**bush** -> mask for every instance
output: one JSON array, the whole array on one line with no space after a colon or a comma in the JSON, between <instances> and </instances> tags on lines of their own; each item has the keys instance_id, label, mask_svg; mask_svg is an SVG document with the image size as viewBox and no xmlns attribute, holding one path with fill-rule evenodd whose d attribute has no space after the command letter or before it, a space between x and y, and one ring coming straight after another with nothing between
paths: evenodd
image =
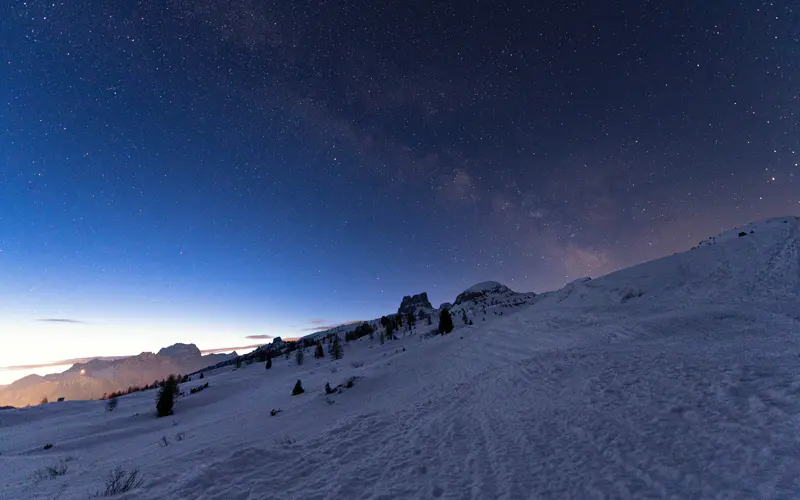
<instances>
[{"instance_id":1,"label":"bush","mask_svg":"<svg viewBox=\"0 0 800 500\"><path fill-rule=\"evenodd\" d=\"M114 396L109 399L106 405L106 411L107 411L111 412L115 410L118 404L118 400L116 396Z\"/></svg>"},{"instance_id":2,"label":"bush","mask_svg":"<svg viewBox=\"0 0 800 500\"><path fill-rule=\"evenodd\" d=\"M295 385L292 391L292 396L297 395L304 393L304 389L303 388L300 380L298 380Z\"/></svg>"},{"instance_id":3,"label":"bush","mask_svg":"<svg viewBox=\"0 0 800 500\"><path fill-rule=\"evenodd\" d=\"M327 394L331 394L333 392L329 384L330 383L326 383L325 388L325 393Z\"/></svg>"},{"instance_id":4,"label":"bush","mask_svg":"<svg viewBox=\"0 0 800 500\"><path fill-rule=\"evenodd\" d=\"M280 409L273 409L270 411L270 415L272 416L275 416L283 410Z\"/></svg>"},{"instance_id":5,"label":"bush","mask_svg":"<svg viewBox=\"0 0 800 500\"><path fill-rule=\"evenodd\" d=\"M353 368L358 368L363 367L364 364L363 361L356 361L352 363Z\"/></svg>"},{"instance_id":6,"label":"bush","mask_svg":"<svg viewBox=\"0 0 800 500\"><path fill-rule=\"evenodd\" d=\"M48 404L48 398L45 396L40 402L40 404L45 405L43 404Z\"/></svg>"},{"instance_id":7,"label":"bush","mask_svg":"<svg viewBox=\"0 0 800 500\"><path fill-rule=\"evenodd\" d=\"M200 379L204 379L204 374L205 373L201 372L199 378Z\"/></svg>"},{"instance_id":8,"label":"bush","mask_svg":"<svg viewBox=\"0 0 800 500\"><path fill-rule=\"evenodd\" d=\"M206 383L200 386L190 389L190 394L194 394L201 391L209 386L209 384L207 381Z\"/></svg>"},{"instance_id":9,"label":"bush","mask_svg":"<svg viewBox=\"0 0 800 500\"><path fill-rule=\"evenodd\" d=\"M175 398L179 391L179 385L175 375L170 375L165 381L164 385L162 386L157 395L156 400L157 416L160 417L168 416L173 414L173 410Z\"/></svg>"},{"instance_id":10,"label":"bush","mask_svg":"<svg viewBox=\"0 0 800 500\"><path fill-rule=\"evenodd\" d=\"M49 449L53 448L53 444L47 443L49 444L44 445L43 449L45 450L49 450Z\"/></svg>"},{"instance_id":11,"label":"bush","mask_svg":"<svg viewBox=\"0 0 800 500\"><path fill-rule=\"evenodd\" d=\"M102 493L98 490L92 497L109 497L124 493L139 487L143 484L143 478L140 477L139 469L134 469L129 472L126 471L119 466L110 472L105 482L105 489Z\"/></svg>"}]
</instances>

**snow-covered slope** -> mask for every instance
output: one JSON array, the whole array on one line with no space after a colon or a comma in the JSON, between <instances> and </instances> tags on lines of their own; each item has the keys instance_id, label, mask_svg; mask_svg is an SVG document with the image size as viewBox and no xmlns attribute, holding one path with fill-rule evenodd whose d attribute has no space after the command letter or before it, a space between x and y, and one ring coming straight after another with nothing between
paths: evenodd
<instances>
[{"instance_id":1,"label":"snow-covered slope","mask_svg":"<svg viewBox=\"0 0 800 500\"><path fill-rule=\"evenodd\" d=\"M754 225L752 235L716 239L715 243L596 279L575 281L563 289L535 296L533 304L465 326L459 320L452 335L427 337L417 332L383 344L365 337L346 345L343 360L314 359L309 348L304 365L278 357L270 371L260 364L205 373L205 379L185 383L173 417L155 419L152 392L123 396L115 412L105 412L101 401L68 402L0 412L0 498L81 498L103 487L104 476L115 466L142 471L143 486L118 498L255 499L358 499L683 498L794 498L800 490L800 345L800 302L797 295L799 223L795 217ZM40 481L36 472L63 462L67 474ZM346 386L333 395L324 395L324 383ZM307 392L291 397L291 389L299 378ZM207 381L210 387L194 395L186 390Z\"/></svg>"}]
</instances>

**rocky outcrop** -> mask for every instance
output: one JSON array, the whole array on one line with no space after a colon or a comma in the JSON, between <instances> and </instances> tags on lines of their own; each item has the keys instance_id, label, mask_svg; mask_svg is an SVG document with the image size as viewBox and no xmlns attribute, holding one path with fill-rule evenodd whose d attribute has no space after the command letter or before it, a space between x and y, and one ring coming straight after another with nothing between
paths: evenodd
<instances>
[{"instance_id":1,"label":"rocky outcrop","mask_svg":"<svg viewBox=\"0 0 800 500\"><path fill-rule=\"evenodd\" d=\"M432 310L433 308L429 300L426 292L425 292L411 296L404 296L398 310L398 314L412 314L417 315L419 309Z\"/></svg>"}]
</instances>

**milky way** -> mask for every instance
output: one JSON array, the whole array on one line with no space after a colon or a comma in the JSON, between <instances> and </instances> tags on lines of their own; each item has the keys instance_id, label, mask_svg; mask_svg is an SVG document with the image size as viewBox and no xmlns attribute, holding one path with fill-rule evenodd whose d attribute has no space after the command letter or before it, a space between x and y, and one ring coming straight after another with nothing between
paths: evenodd
<instances>
[{"instance_id":1,"label":"milky way","mask_svg":"<svg viewBox=\"0 0 800 500\"><path fill-rule=\"evenodd\" d=\"M713 233L755 219L800 212L800 68L800 15L791 2L540 2L180 1L90 2L13 2L0 15L0 267L0 296L17 321L111 312L129 318L147 314L173 322L209 314L234 331L238 323L290 333L307 330L313 317L333 323L388 313L402 295L427 290L434 301L452 300L457 292L477 281L493 278L521 291L544 291L585 275L593 276L690 247Z\"/></svg>"}]
</instances>

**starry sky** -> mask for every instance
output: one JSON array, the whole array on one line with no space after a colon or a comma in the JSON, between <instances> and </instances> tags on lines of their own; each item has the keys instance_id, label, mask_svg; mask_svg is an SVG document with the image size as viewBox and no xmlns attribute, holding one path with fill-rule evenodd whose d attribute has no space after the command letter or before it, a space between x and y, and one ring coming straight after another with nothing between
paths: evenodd
<instances>
[{"instance_id":1,"label":"starry sky","mask_svg":"<svg viewBox=\"0 0 800 500\"><path fill-rule=\"evenodd\" d=\"M682 2L464 1L450 2L196 0L44 2L14 0L0 9L0 367L86 356L133 354L183 340L208 350L256 344L272 336L295 337L330 324L375 317L395 310L403 295L427 291L436 306L477 281L498 280L519 291L547 291L581 276L595 276L688 248L717 232L758 218L800 213L800 10L794 2L730 1ZM15 376L0 370L0 384Z\"/></svg>"}]
</instances>

